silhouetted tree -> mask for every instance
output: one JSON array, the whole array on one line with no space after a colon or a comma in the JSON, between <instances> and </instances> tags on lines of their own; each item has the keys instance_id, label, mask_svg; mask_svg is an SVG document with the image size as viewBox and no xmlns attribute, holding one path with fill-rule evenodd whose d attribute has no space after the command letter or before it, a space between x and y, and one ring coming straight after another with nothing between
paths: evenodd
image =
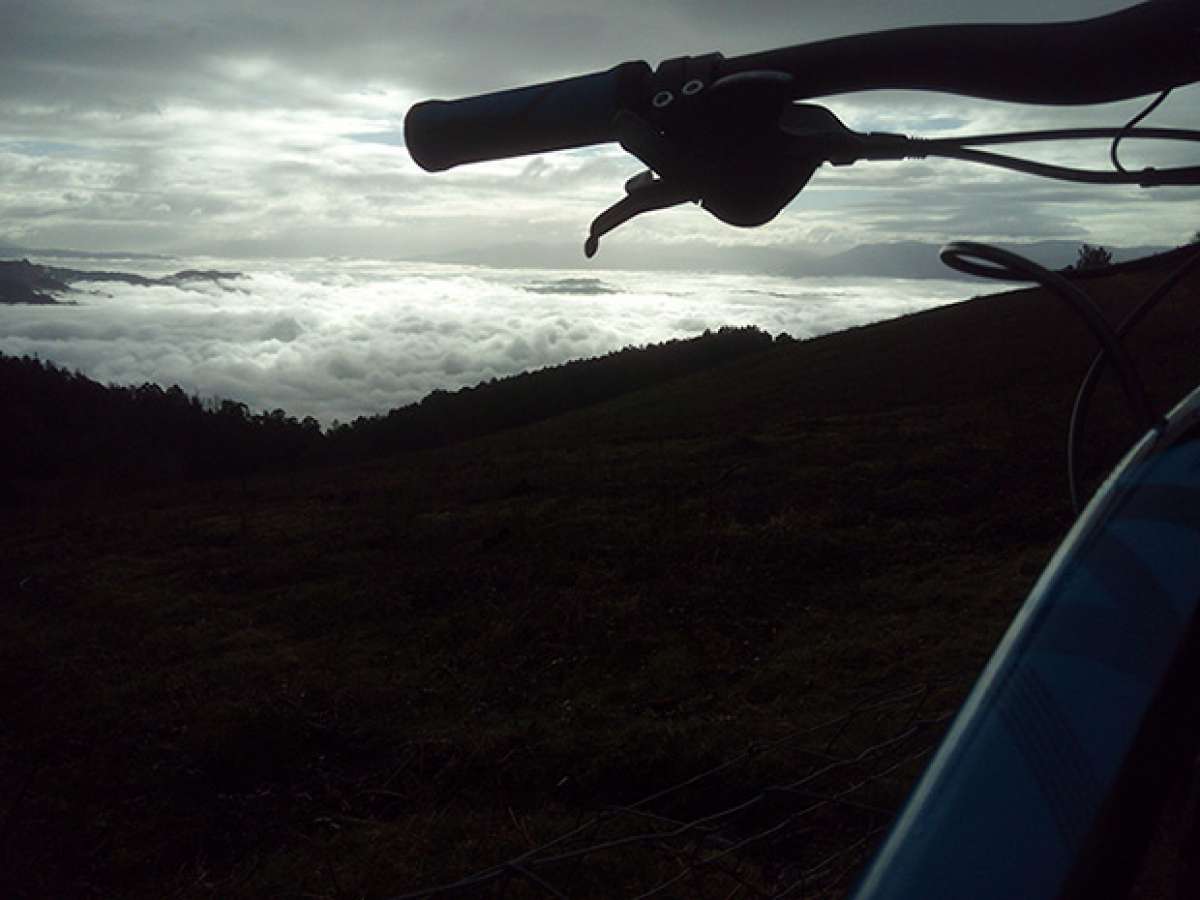
<instances>
[{"instance_id":1,"label":"silhouetted tree","mask_svg":"<svg viewBox=\"0 0 1200 900\"><path fill-rule=\"evenodd\" d=\"M1079 249L1074 269L1080 271L1103 268L1112 264L1112 253L1100 245L1095 246L1085 243Z\"/></svg>"}]
</instances>

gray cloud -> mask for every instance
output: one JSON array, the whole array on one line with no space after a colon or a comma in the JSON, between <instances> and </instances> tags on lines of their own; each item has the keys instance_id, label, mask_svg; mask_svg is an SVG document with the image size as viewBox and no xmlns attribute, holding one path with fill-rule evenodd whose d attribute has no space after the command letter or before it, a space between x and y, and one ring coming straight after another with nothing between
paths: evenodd
<instances>
[{"instance_id":1,"label":"gray cloud","mask_svg":"<svg viewBox=\"0 0 1200 900\"><path fill-rule=\"evenodd\" d=\"M1063 0L1051 10L1032 0L1013 0L1001 5L981 0L913 0L901 5L815 0L800 7L789 0L758 0L735 4L720 0L611 0L603 5L537 0L406 2L350 0L336 4L303 0L259 6L234 0L165 0L151 7L125 0L107 0L102 4L64 0L12 0L0 44L0 97L21 102L133 112L158 109L161 103L179 100L219 102L223 107L321 106L333 103L332 94L373 84L403 84L420 93L459 94L594 70L631 58L657 59L718 49L730 55L862 31L949 21L1059 20L1101 14L1128 5L1120 0Z\"/></svg>"},{"instance_id":2,"label":"gray cloud","mask_svg":"<svg viewBox=\"0 0 1200 900\"><path fill-rule=\"evenodd\" d=\"M1100 14L1127 6L1126 0L1064 0L1052 8L1031 1L921 0L889 5L857 0L718 2L714 0L613 1L603 4L518 0L291 2L263 6L228 0L165 0L152 6L125 0L9 0L0 43L0 238L37 245L254 254L335 254L414 257L508 240L575 245L592 217L620 196L622 182L640 166L615 150L576 152L461 169L434 177L417 171L400 144L402 116L411 102L429 96L448 97L602 69L624 59L665 57L721 49L729 55L860 31L946 21L1059 20ZM645 246L692 241L826 245L881 239L902 224L898 217L869 216L898 197L909 203L912 226L924 234L943 224L969 228L992 215L1008 233L1020 228L1020 212L999 209L1004 192L987 193L988 180L931 163L913 163L904 174L862 166L816 181L791 212L761 232L730 231L696 215L665 214L630 227ZM853 127L942 134L1062 123L1064 113L938 96L888 93L836 98L830 104ZM1145 230L1144 203L1097 189L1065 210L1049 208L1060 200L1011 175L1004 190L1030 198L1028 237L1046 234L1061 221L1064 236L1087 232L1093 220ZM1154 120L1189 125L1200 108L1196 91L1181 91ZM1115 124L1129 118L1136 104L1070 111L1072 122ZM1129 158L1155 165L1180 154L1129 148ZM819 196L826 182L859 198L835 204ZM862 221L847 220L846 209L865 211ZM1177 224L1166 215L1160 240Z\"/></svg>"}]
</instances>

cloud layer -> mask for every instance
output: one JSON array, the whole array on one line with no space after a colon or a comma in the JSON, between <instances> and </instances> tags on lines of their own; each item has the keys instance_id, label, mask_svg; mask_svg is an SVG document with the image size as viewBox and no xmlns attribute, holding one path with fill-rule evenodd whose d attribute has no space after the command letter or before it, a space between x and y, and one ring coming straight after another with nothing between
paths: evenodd
<instances>
[{"instance_id":1,"label":"cloud layer","mask_svg":"<svg viewBox=\"0 0 1200 900\"><path fill-rule=\"evenodd\" d=\"M148 287L96 282L79 284L78 305L55 307L0 307L0 351L11 354L37 354L105 382L179 384L192 393L243 400L256 409L282 408L294 416L346 421L418 400L436 387L448 389L638 344L691 335L724 325L757 325L770 332L804 337L962 299L970 290L961 282L761 278L735 275L657 276L615 271L542 274L530 271L423 265L310 261L253 268L243 279Z\"/></svg>"}]
</instances>

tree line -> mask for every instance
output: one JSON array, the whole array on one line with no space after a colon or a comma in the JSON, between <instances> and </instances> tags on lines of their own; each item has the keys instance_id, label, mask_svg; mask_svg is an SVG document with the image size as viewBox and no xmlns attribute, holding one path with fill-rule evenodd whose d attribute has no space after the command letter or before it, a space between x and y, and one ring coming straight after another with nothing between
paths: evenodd
<instances>
[{"instance_id":1,"label":"tree line","mask_svg":"<svg viewBox=\"0 0 1200 900\"><path fill-rule=\"evenodd\" d=\"M251 473L272 467L285 469L315 458L324 439L318 422L311 418L298 421L281 410L252 414L246 404L230 400L202 400L174 385L165 389L151 382L136 386L103 385L80 373L34 357L0 356L0 412L8 426L7 440L0 442L0 471L10 477L39 479L108 477L146 481L207 478Z\"/></svg>"},{"instance_id":2,"label":"tree line","mask_svg":"<svg viewBox=\"0 0 1200 900\"><path fill-rule=\"evenodd\" d=\"M9 480L61 478L151 482L227 477L364 459L415 449L427 449L530 423L757 352L789 337L775 338L756 327L711 330L698 337L624 349L599 357L490 381L454 392L436 390L419 402L325 429L312 416L298 420L281 409L253 413L245 403L227 399L202 399L175 385L165 388L149 382L138 386L103 385L80 373L36 357L0 355L0 414L8 425L6 439L0 442L0 476Z\"/></svg>"},{"instance_id":3,"label":"tree line","mask_svg":"<svg viewBox=\"0 0 1200 900\"><path fill-rule=\"evenodd\" d=\"M416 449L427 449L530 423L602 401L679 376L709 368L792 339L785 333L776 338L755 326L724 327L691 339L678 339L643 347L627 347L600 357L569 362L562 365L490 381L455 391L435 390L418 403L394 409L385 415L364 417L330 430L329 439L338 456L360 457Z\"/></svg>"}]
</instances>

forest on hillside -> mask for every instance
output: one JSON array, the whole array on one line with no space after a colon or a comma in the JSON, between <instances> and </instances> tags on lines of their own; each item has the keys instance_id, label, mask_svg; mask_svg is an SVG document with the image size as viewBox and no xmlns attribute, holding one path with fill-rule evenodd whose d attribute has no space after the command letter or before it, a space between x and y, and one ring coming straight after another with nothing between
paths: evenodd
<instances>
[{"instance_id":1,"label":"forest on hillside","mask_svg":"<svg viewBox=\"0 0 1200 900\"><path fill-rule=\"evenodd\" d=\"M166 388L153 383L131 386L103 385L83 374L37 358L0 355L0 412L16 439L0 443L0 469L9 479L111 478L147 483L244 475L362 459L412 449L428 449L530 423L769 348L777 340L756 327L724 328L695 337L642 347L629 347L600 357L521 374L454 391L436 390L419 402L326 429L313 417L298 419L281 409L253 412L245 403L230 399L202 399L175 385Z\"/></svg>"}]
</instances>

